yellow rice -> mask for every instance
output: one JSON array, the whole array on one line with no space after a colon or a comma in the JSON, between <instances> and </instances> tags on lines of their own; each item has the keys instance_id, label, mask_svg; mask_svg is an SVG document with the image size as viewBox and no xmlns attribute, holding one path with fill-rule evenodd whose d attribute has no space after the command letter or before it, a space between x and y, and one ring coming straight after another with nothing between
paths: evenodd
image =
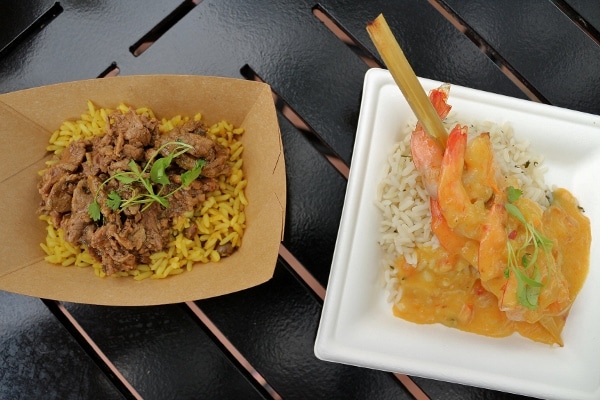
<instances>
[{"instance_id":1,"label":"yellow rice","mask_svg":"<svg viewBox=\"0 0 600 400\"><path fill-rule=\"evenodd\" d=\"M220 254L216 251L217 246L230 243L236 248L241 246L243 234L246 226L246 218L244 210L248 203L244 193L247 181L243 171L243 144L238 138L245 131L224 120L209 127L207 135L230 149L231 176L218 178L219 188L208 194L206 200L193 211L174 219L171 240L166 249L152 255L150 265L140 265L134 270L117 273L110 276L131 276L136 280L151 278L158 279L188 271L193 268L194 263L219 262ZM47 149L55 155L46 165L51 165L57 162L63 150L73 141L87 139L105 134L107 116L114 110L98 108L88 100L88 111L75 121L64 121L58 130L52 134ZM98 277L105 277L101 264L88 253L85 245L74 245L66 241L62 229L54 225L48 216L43 215L39 218L47 222L47 230L46 241L40 245L47 254L45 260L51 263L64 266L92 267ZM178 115L169 119L161 118L159 126L160 132L165 133L189 120L189 117ZM198 233L194 239L187 239L182 232L193 224L196 224ZM156 118L154 112L147 108L138 108L135 112ZM116 109L124 113L130 109L126 104L120 104ZM193 117L196 121L201 120L201 113Z\"/></svg>"}]
</instances>

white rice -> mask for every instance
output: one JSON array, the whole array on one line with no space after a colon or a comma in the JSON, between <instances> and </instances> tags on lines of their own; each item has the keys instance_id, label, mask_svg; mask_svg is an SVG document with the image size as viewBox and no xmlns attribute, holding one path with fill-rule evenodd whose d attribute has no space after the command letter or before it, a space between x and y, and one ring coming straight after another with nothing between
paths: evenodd
<instances>
[{"instance_id":1,"label":"white rice","mask_svg":"<svg viewBox=\"0 0 600 400\"><path fill-rule=\"evenodd\" d=\"M431 216L429 206L429 196L424 187L420 175L414 166L410 152L410 135L416 124L416 120L406 126L401 135L403 139L395 145L387 160L377 192L376 204L382 215L380 229L379 244L383 250L383 258L384 278L389 302L397 302L401 294L398 289L395 261L402 255L408 264L417 266L417 247L430 246L435 248L440 244L431 230ZM528 142L515 137L511 126L506 123L500 126L490 122L469 122L461 119L460 124L468 126L469 138L484 132L489 132L497 164L503 175L513 177L517 179L525 197L532 199L544 207L548 207L550 191L543 180L546 169L543 165L543 157L530 151ZM444 121L447 130L452 129L458 121L452 114Z\"/></svg>"}]
</instances>

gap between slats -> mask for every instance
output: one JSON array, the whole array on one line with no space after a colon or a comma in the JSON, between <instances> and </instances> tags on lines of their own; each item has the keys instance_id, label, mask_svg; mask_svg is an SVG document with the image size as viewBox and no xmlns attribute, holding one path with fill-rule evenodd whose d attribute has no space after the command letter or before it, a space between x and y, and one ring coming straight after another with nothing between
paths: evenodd
<instances>
[{"instance_id":1,"label":"gap between slats","mask_svg":"<svg viewBox=\"0 0 600 400\"><path fill-rule=\"evenodd\" d=\"M63 8L59 2L55 2L49 9L36 19L16 37L0 49L0 59L34 35L38 33L59 15L63 12Z\"/></svg>"},{"instance_id":2,"label":"gap between slats","mask_svg":"<svg viewBox=\"0 0 600 400\"><path fill-rule=\"evenodd\" d=\"M600 32L570 5L566 1L562 0L549 0L566 16L584 33L593 41L600 46Z\"/></svg>"},{"instance_id":3,"label":"gap between slats","mask_svg":"<svg viewBox=\"0 0 600 400\"><path fill-rule=\"evenodd\" d=\"M96 364L107 376L115 386L126 398L139 400L144 399L136 390L126 379L99 347L91 338L70 312L66 309L62 303L53 300L41 299L46 306L55 316L69 332Z\"/></svg>"},{"instance_id":4,"label":"gap between slats","mask_svg":"<svg viewBox=\"0 0 600 400\"><path fill-rule=\"evenodd\" d=\"M143 53L171 28L191 11L191 10L203 0L185 0L147 33L132 45L129 49L132 55L136 57L140 56Z\"/></svg>"},{"instance_id":5,"label":"gap between slats","mask_svg":"<svg viewBox=\"0 0 600 400\"><path fill-rule=\"evenodd\" d=\"M326 158L326 159L344 178L348 179L349 169L347 164L324 142L307 122L278 94L272 89L272 93L276 108L295 128L299 130L302 135L316 148L318 152ZM249 65L245 65L241 68L240 72L247 80L251 80L259 82L265 82Z\"/></svg>"},{"instance_id":6,"label":"gap between slats","mask_svg":"<svg viewBox=\"0 0 600 400\"><path fill-rule=\"evenodd\" d=\"M483 54L484 54L530 99L537 102L548 104L551 103L527 80L494 48L478 33L471 27L443 0L427 0L431 5L458 30L462 33L478 47Z\"/></svg>"},{"instance_id":7,"label":"gap between slats","mask_svg":"<svg viewBox=\"0 0 600 400\"><path fill-rule=\"evenodd\" d=\"M268 396L276 400L281 400L282 398L279 394L253 366L235 346L229 340L201 309L195 302L190 301L185 303L188 309L198 320L215 341L220 344L225 353L229 354L231 359L235 361L242 370L246 371L249 380L255 381L258 385L254 385L260 390L263 395Z\"/></svg>"},{"instance_id":8,"label":"gap between slats","mask_svg":"<svg viewBox=\"0 0 600 400\"><path fill-rule=\"evenodd\" d=\"M93 361L103 372L121 394L127 399L142 400L143 398L112 362L104 353L71 313L67 310L61 302L53 300L40 299L45 305L69 332ZM264 397L276 400L283 399L279 394L227 338L201 309L195 302L186 302L185 305L201 327L212 336L213 340L230 360L236 363L240 372L247 376L248 380Z\"/></svg>"},{"instance_id":9,"label":"gap between slats","mask_svg":"<svg viewBox=\"0 0 600 400\"><path fill-rule=\"evenodd\" d=\"M120 69L117 64L116 62L113 62L103 71L96 77L98 78L111 77L118 76L120 73Z\"/></svg>"}]
</instances>

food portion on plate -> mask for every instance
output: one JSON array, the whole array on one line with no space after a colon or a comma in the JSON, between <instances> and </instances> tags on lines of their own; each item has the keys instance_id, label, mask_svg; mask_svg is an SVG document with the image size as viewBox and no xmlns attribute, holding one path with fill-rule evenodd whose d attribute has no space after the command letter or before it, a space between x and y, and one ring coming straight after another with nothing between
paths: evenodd
<instances>
[{"instance_id":1,"label":"food portion on plate","mask_svg":"<svg viewBox=\"0 0 600 400\"><path fill-rule=\"evenodd\" d=\"M573 195L565 189L548 187L544 180L543 157L532 152L526 142L520 140L508 124L501 126L487 122L465 121L452 114L448 102L449 84L430 91L429 98L449 132L447 143L442 143L426 133L420 123L408 124L404 135L389 157L383 179L378 187L377 204L382 216L379 243L383 250L386 286L395 316L420 324L440 323L449 327L492 337L503 337L516 333L542 343L563 345L561 333L571 307L584 282L589 267L591 232L589 220Z\"/></svg>"},{"instance_id":2,"label":"food portion on plate","mask_svg":"<svg viewBox=\"0 0 600 400\"><path fill-rule=\"evenodd\" d=\"M55 153L42 173L38 188L42 199L39 210L40 218L47 222L46 242L42 244L48 262L65 265L92 266L98 276L132 276L136 279L163 278L191 269L195 262L215 262L234 253L241 244L246 222L244 208L248 203L243 192L247 182L242 169L243 146L239 138L243 131L224 120L209 127L202 122L200 113L191 118L180 116L159 120L149 108L137 109L121 104L114 110L98 108L88 101L88 112L76 121L66 121L53 133L48 150Z\"/></svg>"}]
</instances>

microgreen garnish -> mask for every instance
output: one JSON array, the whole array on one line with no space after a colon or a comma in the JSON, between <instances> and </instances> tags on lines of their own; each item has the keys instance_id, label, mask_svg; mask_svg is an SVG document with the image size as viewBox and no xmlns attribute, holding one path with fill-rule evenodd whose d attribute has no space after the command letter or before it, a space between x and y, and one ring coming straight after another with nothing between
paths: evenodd
<instances>
[{"instance_id":1,"label":"microgreen garnish","mask_svg":"<svg viewBox=\"0 0 600 400\"><path fill-rule=\"evenodd\" d=\"M129 161L128 166L131 171L121 171L114 174L101 183L94 196L94 201L88 206L88 213L93 221L99 221L102 215L100 205L97 200L101 188L109 182L114 179L128 186L131 194L127 196L114 190L107 195L106 204L109 208L115 211L121 211L128 207L136 204L142 206L141 212L157 202L165 208L169 207L168 198L181 189L188 186L199 177L206 162L199 158L192 169L181 174L181 183L177 188L166 194L162 194L165 187L171 183L166 171L174 159L194 147L190 145L179 141L166 143L160 147L146 163L142 170L134 160ZM166 146L175 146L167 157L155 158ZM144 188L140 193L137 188L131 185L138 183ZM161 185L159 190L155 192L154 184Z\"/></svg>"},{"instance_id":2,"label":"microgreen garnish","mask_svg":"<svg viewBox=\"0 0 600 400\"><path fill-rule=\"evenodd\" d=\"M517 280L517 298L519 303L528 308L533 309L537 308L540 291L543 286L541 275L537 264L540 248L546 253L550 252L552 245L552 241L540 233L531 223L527 221L520 209L512 203L518 200L524 192L511 186L507 190L507 194L508 202L504 204L506 211L525 226L525 239L523 244L517 250L513 247L511 240L507 240L508 252L508 265L505 275L508 278L512 272ZM533 246L533 251L531 254L528 250L529 246ZM532 269L529 275L525 272ZM519 256L521 267L519 268Z\"/></svg>"},{"instance_id":3,"label":"microgreen garnish","mask_svg":"<svg viewBox=\"0 0 600 400\"><path fill-rule=\"evenodd\" d=\"M121 196L115 191L111 191L107 197L107 198L106 202L108 207L115 211L118 210L121 204L122 200Z\"/></svg>"},{"instance_id":4,"label":"microgreen garnish","mask_svg":"<svg viewBox=\"0 0 600 400\"><path fill-rule=\"evenodd\" d=\"M522 190L512 187L514 186L509 186L507 189L507 193L508 203L512 203L519 199L522 195L523 194Z\"/></svg>"},{"instance_id":5,"label":"microgreen garnish","mask_svg":"<svg viewBox=\"0 0 600 400\"><path fill-rule=\"evenodd\" d=\"M100 220L101 216L101 210L100 206L95 199L89 206L88 209L88 213L92 219L92 220L96 221Z\"/></svg>"},{"instance_id":6,"label":"microgreen garnish","mask_svg":"<svg viewBox=\"0 0 600 400\"><path fill-rule=\"evenodd\" d=\"M192 169L185 172L181 174L182 185L188 187L191 183L191 182L198 178L200 176L202 169L206 163L206 161L202 159L198 159L195 165Z\"/></svg>"}]
</instances>

